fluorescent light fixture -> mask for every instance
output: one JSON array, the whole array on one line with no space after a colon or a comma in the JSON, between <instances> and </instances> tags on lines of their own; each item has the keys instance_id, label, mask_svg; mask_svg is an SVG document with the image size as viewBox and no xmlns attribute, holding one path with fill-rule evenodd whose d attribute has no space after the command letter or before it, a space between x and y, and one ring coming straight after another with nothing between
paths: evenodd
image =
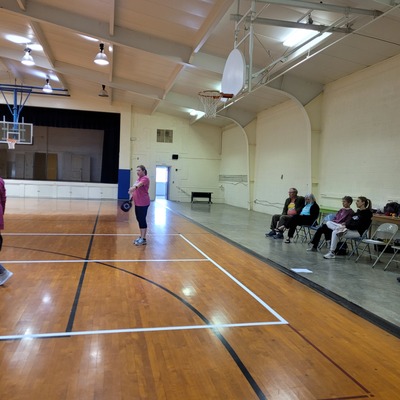
<instances>
[{"instance_id":1,"label":"fluorescent light fixture","mask_svg":"<svg viewBox=\"0 0 400 400\"><path fill-rule=\"evenodd\" d=\"M293 29L293 30L289 36L287 37L283 43L284 46L289 47L293 47L305 41L318 34L318 31L311 30L305 29Z\"/></svg>"},{"instance_id":2,"label":"fluorescent light fixture","mask_svg":"<svg viewBox=\"0 0 400 400\"><path fill-rule=\"evenodd\" d=\"M4 37L8 40L14 43L20 44L24 44L29 43L30 40L28 38L16 35L8 34Z\"/></svg>"},{"instance_id":3,"label":"fluorescent light fixture","mask_svg":"<svg viewBox=\"0 0 400 400\"><path fill-rule=\"evenodd\" d=\"M318 31L313 30L301 29L294 29L290 35L286 39L283 43L284 46L289 47L294 47L310 39L314 36L318 35ZM301 50L307 50L325 39L332 34L330 32L325 32L306 44Z\"/></svg>"}]
</instances>

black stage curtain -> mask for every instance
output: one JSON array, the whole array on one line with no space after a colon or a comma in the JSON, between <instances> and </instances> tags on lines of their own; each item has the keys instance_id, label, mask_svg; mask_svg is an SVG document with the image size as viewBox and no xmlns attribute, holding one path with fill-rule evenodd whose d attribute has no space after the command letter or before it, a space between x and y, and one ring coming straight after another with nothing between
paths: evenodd
<instances>
[{"instance_id":1,"label":"black stage curtain","mask_svg":"<svg viewBox=\"0 0 400 400\"><path fill-rule=\"evenodd\" d=\"M35 126L60 127L66 128L91 129L104 130L104 136L101 180L102 183L118 183L119 154L120 134L120 113L114 113L98 112L62 109L55 109L40 107L23 106L18 122L22 122L23 117L25 123L31 123ZM5 116L6 121L14 121L7 104L0 104L0 114Z\"/></svg>"}]
</instances>

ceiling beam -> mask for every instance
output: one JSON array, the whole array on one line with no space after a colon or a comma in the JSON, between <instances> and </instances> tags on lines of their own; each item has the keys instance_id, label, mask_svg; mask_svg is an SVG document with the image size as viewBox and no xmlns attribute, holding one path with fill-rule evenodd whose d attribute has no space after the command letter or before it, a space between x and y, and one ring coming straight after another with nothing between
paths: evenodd
<instances>
[{"instance_id":1,"label":"ceiling beam","mask_svg":"<svg viewBox=\"0 0 400 400\"><path fill-rule=\"evenodd\" d=\"M322 2L316 3L307 1L293 0L256 0L256 2L266 3L279 5L284 6L289 6L297 8L304 8L310 10L315 10L331 12L336 12L346 14L344 15L351 14L368 15L376 17L382 14L382 12L378 10L363 9L327 4Z\"/></svg>"},{"instance_id":2,"label":"ceiling beam","mask_svg":"<svg viewBox=\"0 0 400 400\"><path fill-rule=\"evenodd\" d=\"M112 82L108 82L107 74L105 73L98 72L66 63L56 61L54 66L56 71L68 76L68 75L83 79L90 82L104 84L111 88L118 89L134 93L138 95L154 99L163 99L165 94L164 90L160 88L149 85L120 78L114 78Z\"/></svg>"},{"instance_id":3,"label":"ceiling beam","mask_svg":"<svg viewBox=\"0 0 400 400\"><path fill-rule=\"evenodd\" d=\"M0 0L0 7L3 11L7 11L42 23L47 23L89 36L95 37L116 45L128 47L159 55L180 63L188 63L194 50L189 46L168 40L156 37L137 31L115 26L113 30L114 35L110 35L110 28L108 23L103 22L64 10L34 2L29 2L26 6L26 11L22 11L18 6L14 0Z\"/></svg>"},{"instance_id":4,"label":"ceiling beam","mask_svg":"<svg viewBox=\"0 0 400 400\"><path fill-rule=\"evenodd\" d=\"M322 31L327 32L349 33L353 30L347 27L345 28L329 27L324 25L308 24L296 22L279 20L264 18L256 18L252 20L250 16L249 16L244 19L248 22L253 22L251 23L290 28L312 30L322 32ZM242 20L244 16L239 14L231 14L231 20L238 21Z\"/></svg>"}]
</instances>

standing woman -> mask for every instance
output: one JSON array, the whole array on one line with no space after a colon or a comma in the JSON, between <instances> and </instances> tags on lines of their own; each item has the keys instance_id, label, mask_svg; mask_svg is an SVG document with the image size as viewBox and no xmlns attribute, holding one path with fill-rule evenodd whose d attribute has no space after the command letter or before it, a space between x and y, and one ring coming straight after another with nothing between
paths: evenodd
<instances>
[{"instance_id":1,"label":"standing woman","mask_svg":"<svg viewBox=\"0 0 400 400\"><path fill-rule=\"evenodd\" d=\"M149 189L150 183L145 166L140 165L136 167L136 171L138 178L128 192L133 201L135 208L135 213L138 223L140 231L140 237L133 242L136 246L145 245L147 244L146 238L147 230L147 222L146 220L148 208L150 204L150 199L148 191Z\"/></svg>"},{"instance_id":2,"label":"standing woman","mask_svg":"<svg viewBox=\"0 0 400 400\"><path fill-rule=\"evenodd\" d=\"M1 235L1 230L5 229L4 228L4 215L6 203L6 192L4 180L0 177L0 251L1 251L3 239ZM3 285L13 274L13 273L4 268L0 263L0 285Z\"/></svg>"}]
</instances>

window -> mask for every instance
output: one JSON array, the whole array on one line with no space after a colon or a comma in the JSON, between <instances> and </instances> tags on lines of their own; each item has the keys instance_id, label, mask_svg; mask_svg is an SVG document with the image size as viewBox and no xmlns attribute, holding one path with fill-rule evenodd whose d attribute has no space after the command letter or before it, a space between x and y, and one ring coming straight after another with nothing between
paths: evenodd
<instances>
[{"instance_id":1,"label":"window","mask_svg":"<svg viewBox=\"0 0 400 400\"><path fill-rule=\"evenodd\" d=\"M157 129L157 142L162 143L173 143L173 130L159 129Z\"/></svg>"}]
</instances>

